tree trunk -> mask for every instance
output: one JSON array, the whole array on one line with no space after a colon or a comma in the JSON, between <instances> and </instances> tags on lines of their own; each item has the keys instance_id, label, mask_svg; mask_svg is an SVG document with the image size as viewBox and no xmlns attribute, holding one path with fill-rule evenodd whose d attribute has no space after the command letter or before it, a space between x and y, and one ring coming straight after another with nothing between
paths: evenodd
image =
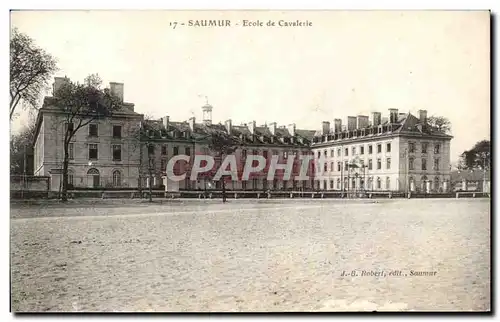
<instances>
[{"instance_id":1,"label":"tree trunk","mask_svg":"<svg viewBox=\"0 0 500 322\"><path fill-rule=\"evenodd\" d=\"M61 197L61 201L65 202L69 199L67 197L68 179L68 170L69 162L68 145L69 144L65 143L64 150L63 173L62 184Z\"/></svg>"},{"instance_id":2,"label":"tree trunk","mask_svg":"<svg viewBox=\"0 0 500 322\"><path fill-rule=\"evenodd\" d=\"M222 183L221 181L222 187L222 195L223 203L227 202L226 201L226 193L225 184L225 180L224 176L221 177Z\"/></svg>"}]
</instances>

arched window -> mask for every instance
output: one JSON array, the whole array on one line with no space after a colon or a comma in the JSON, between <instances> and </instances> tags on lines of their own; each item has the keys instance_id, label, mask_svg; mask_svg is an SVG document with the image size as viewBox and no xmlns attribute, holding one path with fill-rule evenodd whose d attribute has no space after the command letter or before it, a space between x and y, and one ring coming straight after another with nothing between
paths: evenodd
<instances>
[{"instance_id":1,"label":"arched window","mask_svg":"<svg viewBox=\"0 0 500 322\"><path fill-rule=\"evenodd\" d=\"M91 185L93 187L97 187L99 186L100 178L99 172L97 169L93 168L92 168L88 170L87 174L89 185Z\"/></svg>"},{"instance_id":2,"label":"arched window","mask_svg":"<svg viewBox=\"0 0 500 322\"><path fill-rule=\"evenodd\" d=\"M121 185L122 180L121 176L121 172L118 170L114 170L112 174L113 182L113 186L116 187L120 187Z\"/></svg>"},{"instance_id":3,"label":"arched window","mask_svg":"<svg viewBox=\"0 0 500 322\"><path fill-rule=\"evenodd\" d=\"M427 176L423 176L421 179L421 191L426 191L426 183L428 180Z\"/></svg>"},{"instance_id":4,"label":"arched window","mask_svg":"<svg viewBox=\"0 0 500 322\"><path fill-rule=\"evenodd\" d=\"M68 184L70 187L74 186L74 170L70 169L68 169Z\"/></svg>"},{"instance_id":5,"label":"arched window","mask_svg":"<svg viewBox=\"0 0 500 322\"><path fill-rule=\"evenodd\" d=\"M377 183L377 189L381 189L381 181L380 177L377 177L377 181L376 179Z\"/></svg>"},{"instance_id":6,"label":"arched window","mask_svg":"<svg viewBox=\"0 0 500 322\"><path fill-rule=\"evenodd\" d=\"M390 183L390 177L386 177L386 190L391 190Z\"/></svg>"},{"instance_id":7,"label":"arched window","mask_svg":"<svg viewBox=\"0 0 500 322\"><path fill-rule=\"evenodd\" d=\"M338 177L337 182L337 189L339 189L340 191L341 187L341 181Z\"/></svg>"}]
</instances>

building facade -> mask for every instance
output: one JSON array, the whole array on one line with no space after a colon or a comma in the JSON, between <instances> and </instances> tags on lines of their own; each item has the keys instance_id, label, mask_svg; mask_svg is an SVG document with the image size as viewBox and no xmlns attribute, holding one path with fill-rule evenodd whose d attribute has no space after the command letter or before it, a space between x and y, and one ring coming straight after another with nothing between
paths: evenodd
<instances>
[{"instance_id":1,"label":"building facade","mask_svg":"<svg viewBox=\"0 0 500 322\"><path fill-rule=\"evenodd\" d=\"M427 111L420 109L418 118L410 113L398 113L398 109L390 109L388 117L382 119L380 112L373 112L371 123L368 116L360 115L356 117L349 116L347 120L347 126L343 126L340 119L335 119L333 129L328 122L323 122L323 127L316 134L311 147L317 161L320 165L317 174L316 188L321 190L362 191L439 192L450 191L450 146L451 136L437 131L427 123Z\"/></svg>"},{"instance_id":2,"label":"building facade","mask_svg":"<svg viewBox=\"0 0 500 322\"><path fill-rule=\"evenodd\" d=\"M70 188L130 188L147 187L189 190L220 189L220 182L213 182L211 175L199 176L194 181L190 178L194 156L199 154L216 156L216 169L220 164L220 160L210 148L210 138L217 130L238 139L241 144L235 152L239 177L235 180L226 181L226 188L230 190L295 190L437 192L450 191L450 142L452 137L438 131L427 123L427 111L421 110L417 117L409 113L398 113L398 109L390 109L387 117L383 118L380 112L372 112L372 118L362 115L348 117L346 126L340 119L335 119L333 126L324 121L319 131L299 129L293 124L284 127L274 123L257 126L255 121L237 125L230 120L216 124L212 122L213 107L207 103L202 107L203 117L200 123L194 117L184 122L171 121L168 115L158 120L145 120L143 115L134 111L134 104L123 102L123 107L108 118L89 123L75 134L70 144L69 180ZM52 105L53 97L46 97L37 119L37 130L34 145L34 175L51 177L51 190L57 190L61 186L64 151L63 146L64 131L69 124L63 112ZM273 156L278 156L278 163L286 164L292 155L295 160L291 178L284 178L280 170L270 181L266 176ZM266 167L246 180L240 180L248 155L260 155L266 160ZM186 179L179 182L173 182L166 177L167 164L174 157L181 154L191 156L188 163L176 162L176 171L186 174ZM308 155L314 159L314 166L308 166L308 180L297 179L300 171L300 156ZM123 101L124 85L120 83L110 83L110 90ZM66 79L57 77L54 84L54 92Z\"/></svg>"},{"instance_id":3,"label":"building facade","mask_svg":"<svg viewBox=\"0 0 500 322\"><path fill-rule=\"evenodd\" d=\"M114 187L137 187L139 174L138 169L140 162L140 147L137 143L136 134L144 115L134 112L134 104L124 102L122 108L118 111L114 112L112 118L96 120L83 127L75 133L69 145L69 159L68 182L71 187L103 188ZM64 136L67 126L76 127L77 120L70 122L64 112L53 106L54 97L46 97L37 117L34 145L34 176L51 176L51 190L58 190L62 183L62 171L64 156ZM123 84L117 83L110 83L110 88L112 92L123 100ZM54 85L54 92L68 79L62 78L56 78Z\"/></svg>"}]
</instances>

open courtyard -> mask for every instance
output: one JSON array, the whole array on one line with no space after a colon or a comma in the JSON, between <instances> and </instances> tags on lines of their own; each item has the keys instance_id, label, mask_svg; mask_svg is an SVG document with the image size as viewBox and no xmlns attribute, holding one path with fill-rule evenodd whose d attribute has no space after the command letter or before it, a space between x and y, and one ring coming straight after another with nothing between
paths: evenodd
<instances>
[{"instance_id":1,"label":"open courtyard","mask_svg":"<svg viewBox=\"0 0 500 322\"><path fill-rule=\"evenodd\" d=\"M490 199L332 200L230 200L225 205L219 200L175 200L149 204L143 201L114 200L104 201L71 201L67 204L23 205L11 204L11 266L12 310L18 312L99 311L195 311L398 311L490 311Z\"/></svg>"}]
</instances>

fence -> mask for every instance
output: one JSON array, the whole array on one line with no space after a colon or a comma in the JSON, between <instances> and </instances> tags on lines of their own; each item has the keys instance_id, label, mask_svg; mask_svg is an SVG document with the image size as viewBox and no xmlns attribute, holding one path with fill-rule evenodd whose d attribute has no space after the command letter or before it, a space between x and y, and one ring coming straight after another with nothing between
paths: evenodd
<instances>
[{"instance_id":1,"label":"fence","mask_svg":"<svg viewBox=\"0 0 500 322\"><path fill-rule=\"evenodd\" d=\"M47 197L50 189L50 177L41 176L15 175L10 175L10 195L11 199L38 198L42 198Z\"/></svg>"}]
</instances>

